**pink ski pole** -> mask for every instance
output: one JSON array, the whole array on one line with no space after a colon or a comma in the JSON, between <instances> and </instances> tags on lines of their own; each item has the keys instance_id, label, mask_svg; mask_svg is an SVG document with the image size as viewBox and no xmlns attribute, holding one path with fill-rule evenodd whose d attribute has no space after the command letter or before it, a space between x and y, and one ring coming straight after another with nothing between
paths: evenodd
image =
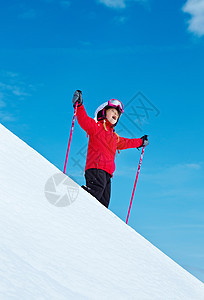
<instances>
[{"instance_id":1,"label":"pink ski pole","mask_svg":"<svg viewBox=\"0 0 204 300\"><path fill-rule=\"evenodd\" d=\"M138 168L136 177L134 186L132 195L130 203L127 217L126 222L127 225L128 221L129 217L132 204L132 203L134 196L135 191L138 178L141 165L143 157L145 146L143 146L143 147L140 159Z\"/></svg>"},{"instance_id":2,"label":"pink ski pole","mask_svg":"<svg viewBox=\"0 0 204 300\"><path fill-rule=\"evenodd\" d=\"M77 101L75 106L73 118L71 129L69 140L68 145L66 156L65 162L64 169L63 173L65 174L66 170L68 157L70 148L71 141L74 127L75 119L77 111L78 102Z\"/></svg>"}]
</instances>

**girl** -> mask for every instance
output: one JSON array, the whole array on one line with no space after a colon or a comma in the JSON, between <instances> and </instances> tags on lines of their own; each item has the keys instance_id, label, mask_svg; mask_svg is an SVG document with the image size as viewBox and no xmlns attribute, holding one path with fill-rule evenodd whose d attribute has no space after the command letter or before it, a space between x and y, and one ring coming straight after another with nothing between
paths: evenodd
<instances>
[{"instance_id":1,"label":"girl","mask_svg":"<svg viewBox=\"0 0 204 300\"><path fill-rule=\"evenodd\" d=\"M122 138L115 132L114 128L118 122L120 117L124 110L123 105L119 100L112 99L100 106L96 111L95 116L95 120L89 117L86 112L83 105L82 92L78 89L74 94L72 102L74 106L78 103L77 110L77 117L79 125L86 131L89 136L89 140L85 172L86 186L82 186L85 190L91 194L105 206L108 208L110 200L111 188L111 178L113 175L115 168L115 158L116 150L120 150L130 148L138 148L149 143L146 135L141 138L135 139Z\"/></svg>"}]
</instances>

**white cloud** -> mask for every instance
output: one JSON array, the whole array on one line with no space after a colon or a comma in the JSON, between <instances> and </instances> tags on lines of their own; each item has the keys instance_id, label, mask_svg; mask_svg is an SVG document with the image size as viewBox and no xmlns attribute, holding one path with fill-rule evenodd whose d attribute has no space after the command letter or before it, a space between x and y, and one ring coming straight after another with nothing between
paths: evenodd
<instances>
[{"instance_id":1,"label":"white cloud","mask_svg":"<svg viewBox=\"0 0 204 300\"><path fill-rule=\"evenodd\" d=\"M59 3L61 6L66 8L70 6L71 5L71 1L67 0L42 0L45 2L49 4L50 3Z\"/></svg>"},{"instance_id":2,"label":"white cloud","mask_svg":"<svg viewBox=\"0 0 204 300\"><path fill-rule=\"evenodd\" d=\"M125 16L117 16L114 18L114 22L119 24L123 24L127 22L128 18Z\"/></svg>"},{"instance_id":3,"label":"white cloud","mask_svg":"<svg viewBox=\"0 0 204 300\"><path fill-rule=\"evenodd\" d=\"M25 91L25 87L21 85L23 84L22 83L18 85L14 84L6 84L2 82L0 82L0 85L1 97L4 98L9 95L14 95L20 97L30 96L30 94Z\"/></svg>"},{"instance_id":4,"label":"white cloud","mask_svg":"<svg viewBox=\"0 0 204 300\"><path fill-rule=\"evenodd\" d=\"M3 93L0 92L0 109L6 106L6 104L3 100L4 96Z\"/></svg>"},{"instance_id":5,"label":"white cloud","mask_svg":"<svg viewBox=\"0 0 204 300\"><path fill-rule=\"evenodd\" d=\"M126 6L126 0L99 0L99 2L104 4L108 7L115 8L125 8Z\"/></svg>"},{"instance_id":6,"label":"white cloud","mask_svg":"<svg viewBox=\"0 0 204 300\"><path fill-rule=\"evenodd\" d=\"M192 164L188 164L184 165L188 168L197 170L200 169L201 169L201 165L196 163L190 163Z\"/></svg>"},{"instance_id":7,"label":"white cloud","mask_svg":"<svg viewBox=\"0 0 204 300\"><path fill-rule=\"evenodd\" d=\"M19 15L18 17L22 19L31 20L36 18L36 14L37 15L35 10L33 9L31 9L23 13L19 14Z\"/></svg>"},{"instance_id":8,"label":"white cloud","mask_svg":"<svg viewBox=\"0 0 204 300\"><path fill-rule=\"evenodd\" d=\"M36 90L35 89L35 88L32 84L28 84L21 75L13 72L8 71L0 70L0 97L1 101L4 97L4 101L6 98L10 98L13 96L17 96L20 100L24 99L24 97L26 97L30 96L30 91Z\"/></svg>"},{"instance_id":9,"label":"white cloud","mask_svg":"<svg viewBox=\"0 0 204 300\"><path fill-rule=\"evenodd\" d=\"M188 28L189 31L199 36L200 36L204 35L204 0L187 0L187 1L183 7L183 9L182 7L183 12L187 13L191 15L191 19L188 22L189 25Z\"/></svg>"},{"instance_id":10,"label":"white cloud","mask_svg":"<svg viewBox=\"0 0 204 300\"><path fill-rule=\"evenodd\" d=\"M173 225L165 226L162 224L162 226L144 226L143 229L154 230L164 229L164 230L181 229L185 229L183 230L188 229L186 230L191 229L204 229L204 225L202 224L196 224L192 223L186 224L181 223Z\"/></svg>"},{"instance_id":11,"label":"white cloud","mask_svg":"<svg viewBox=\"0 0 204 300\"><path fill-rule=\"evenodd\" d=\"M66 8L70 7L71 3L70 1L60 1L60 5L65 8Z\"/></svg>"},{"instance_id":12,"label":"white cloud","mask_svg":"<svg viewBox=\"0 0 204 300\"><path fill-rule=\"evenodd\" d=\"M1 112L0 110L0 120L3 121L11 122L16 121L16 119L13 115L6 112Z\"/></svg>"},{"instance_id":13,"label":"white cloud","mask_svg":"<svg viewBox=\"0 0 204 300\"><path fill-rule=\"evenodd\" d=\"M9 78L13 78L18 76L18 74L13 72L2 70L0 72L0 76L9 77Z\"/></svg>"},{"instance_id":14,"label":"white cloud","mask_svg":"<svg viewBox=\"0 0 204 300\"><path fill-rule=\"evenodd\" d=\"M195 177L197 173L200 177L199 173L201 169L202 171L203 162L197 163L191 162L193 163L189 163L177 164L168 166L160 168L158 168L156 172L151 173L151 171L148 172L143 175L145 179L149 180L154 183L159 185L161 187L169 187L171 192L175 192L173 190L181 187L184 186L190 182L192 178L192 173Z\"/></svg>"},{"instance_id":15,"label":"white cloud","mask_svg":"<svg viewBox=\"0 0 204 300\"><path fill-rule=\"evenodd\" d=\"M2 70L0 70L0 121L15 121L16 119L13 113L15 113L16 108L18 105L19 101L23 100L28 97L31 96L30 92L35 90L35 88L32 84L28 84L26 80L20 75L16 73Z\"/></svg>"},{"instance_id":16,"label":"white cloud","mask_svg":"<svg viewBox=\"0 0 204 300\"><path fill-rule=\"evenodd\" d=\"M98 2L103 4L107 6L107 7L114 8L126 8L127 4L127 2L139 2L143 3L148 1L146 0L98 0Z\"/></svg>"}]
</instances>

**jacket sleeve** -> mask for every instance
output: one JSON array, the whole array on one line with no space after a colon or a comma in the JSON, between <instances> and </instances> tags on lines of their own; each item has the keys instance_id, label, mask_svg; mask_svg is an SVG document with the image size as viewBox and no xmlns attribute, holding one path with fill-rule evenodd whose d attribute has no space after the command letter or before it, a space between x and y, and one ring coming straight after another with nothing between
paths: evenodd
<instances>
[{"instance_id":1,"label":"jacket sleeve","mask_svg":"<svg viewBox=\"0 0 204 300\"><path fill-rule=\"evenodd\" d=\"M83 105L83 104L77 108L77 119L79 124L82 128L84 130L90 135L95 133L97 129L97 124L94 119L90 118L87 114Z\"/></svg>"},{"instance_id":2,"label":"jacket sleeve","mask_svg":"<svg viewBox=\"0 0 204 300\"><path fill-rule=\"evenodd\" d=\"M119 137L119 140L117 144L117 149L120 150L131 148L137 148L141 146L142 146L143 142L143 140L139 138L135 138L131 139L127 138Z\"/></svg>"}]
</instances>

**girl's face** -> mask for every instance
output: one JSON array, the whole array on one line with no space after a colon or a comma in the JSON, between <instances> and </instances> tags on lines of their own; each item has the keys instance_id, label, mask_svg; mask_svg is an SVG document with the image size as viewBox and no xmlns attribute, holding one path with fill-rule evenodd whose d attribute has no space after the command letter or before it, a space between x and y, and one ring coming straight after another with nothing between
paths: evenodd
<instances>
[{"instance_id":1,"label":"girl's face","mask_svg":"<svg viewBox=\"0 0 204 300\"><path fill-rule=\"evenodd\" d=\"M119 115L118 111L114 108L110 108L106 110L106 117L109 122L113 125L117 123L119 116Z\"/></svg>"}]
</instances>

